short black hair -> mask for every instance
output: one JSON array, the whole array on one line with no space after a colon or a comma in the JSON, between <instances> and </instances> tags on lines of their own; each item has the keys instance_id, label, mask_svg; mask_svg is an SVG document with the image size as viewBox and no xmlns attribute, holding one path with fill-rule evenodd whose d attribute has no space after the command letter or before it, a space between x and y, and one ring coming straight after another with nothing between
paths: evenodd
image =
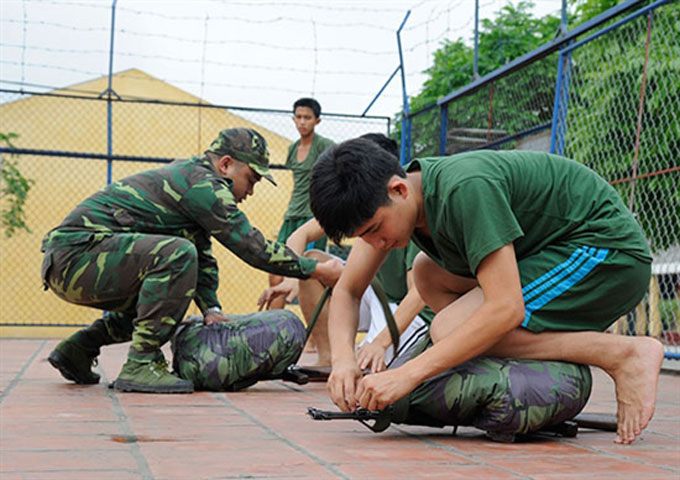
<instances>
[{"instance_id":1,"label":"short black hair","mask_svg":"<svg viewBox=\"0 0 680 480\"><path fill-rule=\"evenodd\" d=\"M390 153L399 159L400 156L398 143L393 139L381 133L368 133L363 135L358 138L363 138L371 141L375 143L383 149Z\"/></svg>"},{"instance_id":2,"label":"short black hair","mask_svg":"<svg viewBox=\"0 0 680 480\"><path fill-rule=\"evenodd\" d=\"M318 101L312 98L308 97L304 97L297 100L293 105L293 114L298 107L306 107L310 108L313 112L316 118L319 118L321 114L321 107Z\"/></svg>"},{"instance_id":3,"label":"short black hair","mask_svg":"<svg viewBox=\"0 0 680 480\"><path fill-rule=\"evenodd\" d=\"M337 243L344 237L353 236L358 228L374 216L377 209L390 203L387 188L388 180L395 175L405 178L405 173L396 157L372 141L362 138L356 138L328 148L316 161L312 170L310 182L310 206L314 216L330 239Z\"/></svg>"}]
</instances>

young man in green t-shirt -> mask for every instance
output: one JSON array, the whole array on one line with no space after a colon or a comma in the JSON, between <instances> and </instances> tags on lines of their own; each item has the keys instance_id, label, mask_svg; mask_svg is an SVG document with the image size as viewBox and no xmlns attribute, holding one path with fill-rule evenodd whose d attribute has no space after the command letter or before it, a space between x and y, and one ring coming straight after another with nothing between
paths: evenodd
<instances>
[{"instance_id":1,"label":"young man in green t-shirt","mask_svg":"<svg viewBox=\"0 0 680 480\"><path fill-rule=\"evenodd\" d=\"M419 249L411 242L407 248L391 250L375 276L383 289L400 335L399 350L395 355L383 307L371 285L364 291L360 300L358 330L367 334L357 350L357 363L362 370L368 368L373 372L385 370L395 356L409 352L427 332L430 323L434 317L434 313L427 308L413 285L412 274L412 264ZM296 278L289 277L279 284L264 291L258 301L261 308L270 304L276 299L284 296L289 302L297 296L305 320L309 324L326 287L319 281L307 281L299 282ZM289 237L285 245L302 256L322 262L332 259L333 255L313 249L304 252L305 246L323 237L325 233L315 219L311 219ZM331 365L331 354L328 333L328 309L326 304L320 312L310 337L314 342L317 353L317 361L314 366L326 367ZM340 277L340 270L335 281ZM328 285L333 287L334 281Z\"/></svg>"},{"instance_id":2,"label":"young man in green t-shirt","mask_svg":"<svg viewBox=\"0 0 680 480\"><path fill-rule=\"evenodd\" d=\"M309 205L309 179L312 167L320 154L335 143L334 142L316 133L315 128L321 121L321 106L314 98L300 98L293 104L293 120L301 137L289 146L285 165L293 173L293 189L287 210L284 215L284 220L279 232L277 241L284 244L289 236L312 217ZM283 308L285 304L283 298L276 298L271 306L272 310ZM309 247L324 250L326 245L326 238L324 237ZM277 285L282 281L282 277L275 275L269 275L270 286Z\"/></svg>"},{"instance_id":3,"label":"young man in green t-shirt","mask_svg":"<svg viewBox=\"0 0 680 480\"><path fill-rule=\"evenodd\" d=\"M369 409L383 408L409 393L420 382L480 354L558 360L600 366L615 380L618 405L617 443L632 443L653 416L663 346L650 337L628 337L600 333L636 305L645 294L649 282L651 258L642 231L613 188L591 170L569 159L538 152L476 151L450 157L414 160L404 171L394 159L369 142L357 138L340 144L323 154L313 169L310 187L311 209L330 239L357 236L352 255L333 291L329 319L333 370L328 385L333 402L345 411L354 409L356 404ZM356 303L390 249L405 247L411 237L422 250L413 267L416 285L426 303L437 313L430 330L435 346L399 368L362 378L353 355Z\"/></svg>"},{"instance_id":4,"label":"young man in green t-shirt","mask_svg":"<svg viewBox=\"0 0 680 480\"><path fill-rule=\"evenodd\" d=\"M407 248L394 250L386 257L376 276L390 304L400 336L398 354L403 356L426 332L434 314L423 302L412 282L412 267L414 259L419 250L414 244L410 243ZM357 361L361 369L369 368L374 372L383 371L395 356L391 347L392 342L382 307L372 287L368 287L363 294L360 303L359 330L367 333L357 352ZM309 322L325 287L320 281L300 282L291 277L263 292L259 301L260 307L267 305L282 297L290 301L297 296L304 317ZM286 245L298 254L321 262L333 258L330 254L313 249L305 252L306 247L326 236L316 219L310 219L287 238ZM328 333L328 307L321 310L310 338L314 343L318 355L317 366L330 366L331 361ZM369 133L361 137L375 143L395 157L399 154L396 141L380 133Z\"/></svg>"}]
</instances>

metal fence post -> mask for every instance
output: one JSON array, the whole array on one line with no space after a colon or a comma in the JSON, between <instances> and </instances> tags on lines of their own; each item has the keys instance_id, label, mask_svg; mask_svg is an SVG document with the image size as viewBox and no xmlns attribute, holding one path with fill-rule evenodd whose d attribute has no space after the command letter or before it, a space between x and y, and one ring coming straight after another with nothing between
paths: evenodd
<instances>
[{"instance_id":1,"label":"metal fence post","mask_svg":"<svg viewBox=\"0 0 680 480\"><path fill-rule=\"evenodd\" d=\"M402 164L407 163L410 157L411 135L411 128L410 109L408 103L408 99L405 82L405 73L401 40L400 33L410 15L411 11L409 10L396 33L397 35L398 49L400 62L401 78L403 103L402 126L401 145L400 160Z\"/></svg>"},{"instance_id":2,"label":"metal fence post","mask_svg":"<svg viewBox=\"0 0 680 480\"><path fill-rule=\"evenodd\" d=\"M107 153L108 157L107 162L107 185L111 183L112 179L112 157L113 153L112 148L112 137L113 133L112 120L112 94L116 93L112 90L112 82L113 58L115 31L115 13L117 0L113 0L111 10L111 32L110 39L109 62L108 87L103 94L107 94Z\"/></svg>"},{"instance_id":3,"label":"metal fence post","mask_svg":"<svg viewBox=\"0 0 680 480\"><path fill-rule=\"evenodd\" d=\"M558 58L558 67L555 91L555 96L553 112L553 116L550 141L550 153L555 153L555 148L558 124L560 120L561 96L563 73L563 68L565 56L561 51Z\"/></svg>"},{"instance_id":4,"label":"metal fence post","mask_svg":"<svg viewBox=\"0 0 680 480\"><path fill-rule=\"evenodd\" d=\"M447 124L448 120L448 104L442 104L440 108L440 133L439 152L440 156L445 156L446 154L447 132L448 128Z\"/></svg>"},{"instance_id":5,"label":"metal fence post","mask_svg":"<svg viewBox=\"0 0 680 480\"><path fill-rule=\"evenodd\" d=\"M474 50L473 73L473 80L477 80L479 77L478 69L479 47L479 27L478 29L479 21L479 1L475 0L475 7L474 30Z\"/></svg>"}]
</instances>

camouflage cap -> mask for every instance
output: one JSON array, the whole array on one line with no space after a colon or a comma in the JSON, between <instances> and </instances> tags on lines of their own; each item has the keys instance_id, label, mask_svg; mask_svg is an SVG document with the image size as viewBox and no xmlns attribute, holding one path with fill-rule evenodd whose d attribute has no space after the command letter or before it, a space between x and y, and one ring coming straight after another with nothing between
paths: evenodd
<instances>
[{"instance_id":1,"label":"camouflage cap","mask_svg":"<svg viewBox=\"0 0 680 480\"><path fill-rule=\"evenodd\" d=\"M222 130L217 137L211 144L207 150L221 156L228 155L239 161L243 162L249 165L255 172L268 180L276 186L276 184L269 170L269 152L265 138L255 130L250 128L234 128Z\"/></svg>"}]
</instances>

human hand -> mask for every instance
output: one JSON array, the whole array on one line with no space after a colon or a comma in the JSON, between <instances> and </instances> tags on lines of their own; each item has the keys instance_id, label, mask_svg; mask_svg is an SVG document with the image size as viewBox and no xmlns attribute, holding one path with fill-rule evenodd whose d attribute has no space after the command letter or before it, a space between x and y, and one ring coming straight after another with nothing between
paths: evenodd
<instances>
[{"instance_id":1,"label":"human hand","mask_svg":"<svg viewBox=\"0 0 680 480\"><path fill-rule=\"evenodd\" d=\"M294 278L285 278L282 282L275 286L267 289L263 291L257 302L259 312L264 308L268 309L273 300L281 296L285 296L286 303L290 303L298 296L299 290L299 281Z\"/></svg>"},{"instance_id":2,"label":"human hand","mask_svg":"<svg viewBox=\"0 0 680 480\"><path fill-rule=\"evenodd\" d=\"M418 384L408 377L400 367L399 369L390 370L365 376L359 381L356 393L357 400L360 406L369 410L381 410L394 403L412 391Z\"/></svg>"},{"instance_id":3,"label":"human hand","mask_svg":"<svg viewBox=\"0 0 680 480\"><path fill-rule=\"evenodd\" d=\"M380 345L374 342L368 342L361 346L357 352L357 362L359 369L363 370L370 367L371 372L376 373L387 369L385 362L385 349Z\"/></svg>"},{"instance_id":4,"label":"human hand","mask_svg":"<svg viewBox=\"0 0 680 480\"><path fill-rule=\"evenodd\" d=\"M342 273L344 266L340 260L334 258L323 262L318 262L314 271L311 276L321 282L324 286L332 288L336 284Z\"/></svg>"},{"instance_id":5,"label":"human hand","mask_svg":"<svg viewBox=\"0 0 680 480\"><path fill-rule=\"evenodd\" d=\"M205 325L209 325L220 322L232 321L224 313L220 312L209 312L204 315L204 321Z\"/></svg>"},{"instance_id":6,"label":"human hand","mask_svg":"<svg viewBox=\"0 0 680 480\"><path fill-rule=\"evenodd\" d=\"M352 359L341 363L335 361L331 373L327 382L327 387L332 401L341 411L345 412L354 411L356 408L356 398L355 393L357 380L360 379L362 374L353 358Z\"/></svg>"}]
</instances>

